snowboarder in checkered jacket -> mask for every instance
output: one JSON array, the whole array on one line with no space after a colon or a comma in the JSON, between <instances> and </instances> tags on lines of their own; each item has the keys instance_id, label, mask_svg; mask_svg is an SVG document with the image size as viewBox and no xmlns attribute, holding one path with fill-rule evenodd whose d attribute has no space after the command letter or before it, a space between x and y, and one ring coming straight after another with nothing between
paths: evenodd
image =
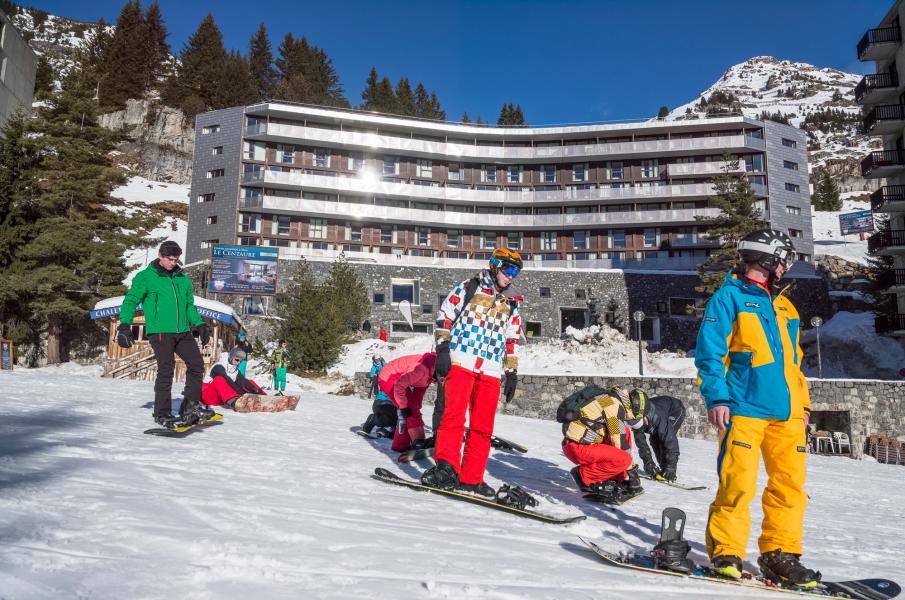
<instances>
[{"instance_id":1,"label":"snowboarder in checkered jacket","mask_svg":"<svg viewBox=\"0 0 905 600\"><path fill-rule=\"evenodd\" d=\"M517 347L521 331L520 296L516 296L510 285L523 266L519 253L499 247L490 256L490 268L481 272L473 278L457 284L444 301L438 313L435 331L436 350L437 354L435 373L445 398L445 406L435 438L435 457L437 464L422 475L422 483L451 490L455 488L491 497L496 493L484 481L485 466L489 455L495 415L501 388L501 378L505 379L504 397L507 404L514 396L517 384ZM469 413L469 431L463 454L462 443L465 427L466 409Z\"/></svg>"}]
</instances>

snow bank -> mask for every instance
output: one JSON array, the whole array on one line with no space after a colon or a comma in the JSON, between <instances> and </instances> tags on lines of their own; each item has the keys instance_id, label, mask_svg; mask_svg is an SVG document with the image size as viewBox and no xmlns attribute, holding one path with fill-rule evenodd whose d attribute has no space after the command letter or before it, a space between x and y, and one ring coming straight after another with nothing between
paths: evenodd
<instances>
[{"instance_id":1,"label":"snow bank","mask_svg":"<svg viewBox=\"0 0 905 600\"><path fill-rule=\"evenodd\" d=\"M905 352L900 343L893 338L877 335L874 326L874 314L870 312L855 313L840 310L820 328L822 369L824 378L891 379L900 380L899 370L905 366ZM801 343L805 352L804 372L808 377L816 377L818 373L816 338L816 329L811 328L802 334Z\"/></svg>"},{"instance_id":2,"label":"snow bank","mask_svg":"<svg viewBox=\"0 0 905 600\"><path fill-rule=\"evenodd\" d=\"M812 224L814 239L814 255L830 255L837 256L846 260L866 265L868 256L867 247L867 240L861 241L858 235L841 236L840 232L839 219L840 214L864 210L870 210L870 202L856 201L844 198L842 211L812 211ZM869 192L859 192L842 195L846 197L857 196L863 194L869 194Z\"/></svg>"}]
</instances>

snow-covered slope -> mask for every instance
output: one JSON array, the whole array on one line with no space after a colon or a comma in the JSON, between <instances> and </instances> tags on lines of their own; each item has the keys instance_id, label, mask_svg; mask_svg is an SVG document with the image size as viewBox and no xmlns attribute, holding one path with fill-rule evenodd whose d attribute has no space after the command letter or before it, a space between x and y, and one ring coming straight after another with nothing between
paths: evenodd
<instances>
[{"instance_id":1,"label":"snow-covered slope","mask_svg":"<svg viewBox=\"0 0 905 600\"><path fill-rule=\"evenodd\" d=\"M900 369L905 368L905 351L900 343L893 338L877 335L874 325L874 312L853 313L846 311L839 311L820 328L822 373L824 378L867 378L901 380ZM818 377L818 367L816 343L817 333L815 329L809 329L802 334L801 341L805 355L804 371L808 377Z\"/></svg>"},{"instance_id":2,"label":"snow-covered slope","mask_svg":"<svg viewBox=\"0 0 905 600\"><path fill-rule=\"evenodd\" d=\"M645 495L617 511L584 502L574 488L561 449L558 423L498 415L496 432L530 447L523 457L494 452L487 466L489 483L516 482L540 498L539 509L558 516L587 514L585 522L566 526L546 525L377 482L368 475L379 466L416 478L420 468L397 464L387 442L371 443L348 432L369 412L370 402L358 398L304 394L296 413L227 415L223 425L177 441L141 435L150 424L151 383L99 379L94 372L67 367L0 372L4 399L0 408L0 594L7 600L55 598L195 598L438 599L552 599L777 598L776 594L610 569L581 547L577 534L617 550L649 547L656 542L662 508L677 505L688 513L686 536L692 543L692 558L704 561L703 530L716 483L716 444L683 439L680 479L709 486L708 491L688 492L648 482ZM808 456L808 509L803 537L807 562L832 579L881 576L905 582L905 568L898 559L905 488L901 467L840 458ZM748 568L755 568L761 507L758 501L751 504L754 525L748 548Z\"/></svg>"},{"instance_id":3,"label":"snow-covered slope","mask_svg":"<svg viewBox=\"0 0 905 600\"><path fill-rule=\"evenodd\" d=\"M12 17L13 23L37 54L46 56L57 75L61 77L73 66L76 52L85 45L97 31L98 23L77 21L66 17L53 15L38 9L20 6ZM106 31L111 34L115 28L108 25Z\"/></svg>"},{"instance_id":4,"label":"snow-covered slope","mask_svg":"<svg viewBox=\"0 0 905 600\"><path fill-rule=\"evenodd\" d=\"M841 211L812 211L812 222L814 241L814 254L819 255L834 255L849 261L867 265L868 256L867 245L867 240L861 241L859 235L841 236L839 218L840 214L866 210L870 210L870 203L867 197L869 191L843 194L843 207Z\"/></svg>"}]
</instances>

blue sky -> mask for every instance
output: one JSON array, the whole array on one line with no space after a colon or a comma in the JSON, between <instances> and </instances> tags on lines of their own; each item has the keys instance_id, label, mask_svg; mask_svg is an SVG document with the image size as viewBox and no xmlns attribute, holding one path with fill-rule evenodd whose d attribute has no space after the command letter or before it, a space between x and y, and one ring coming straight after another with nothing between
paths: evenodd
<instances>
[{"instance_id":1,"label":"blue sky","mask_svg":"<svg viewBox=\"0 0 905 600\"><path fill-rule=\"evenodd\" d=\"M694 0L612 0L548 2L532 1L369 2L238 1L197 2L188 0L159 0L173 49L178 51L210 10L224 35L225 46L247 52L249 38L263 20L275 51L286 32L305 37L326 50L334 62L350 101L355 106L371 66L395 81L402 75L437 92L448 118L458 120L464 111L495 123L502 102L521 102L530 124L597 122L650 117L664 104L672 108L690 101L715 81L730 66L760 54L858 73L873 72L873 63L858 63L854 47L867 29L876 26L892 4L892 0L760 0L753 2ZM63 16L92 21L101 17L114 23L124 0L67 1L63 0L30 0L23 2Z\"/></svg>"}]
</instances>

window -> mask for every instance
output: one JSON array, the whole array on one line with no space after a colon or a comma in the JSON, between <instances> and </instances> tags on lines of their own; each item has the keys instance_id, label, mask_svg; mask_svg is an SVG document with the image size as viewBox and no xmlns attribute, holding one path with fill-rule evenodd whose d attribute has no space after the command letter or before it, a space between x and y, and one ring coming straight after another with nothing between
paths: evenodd
<instances>
[{"instance_id":1,"label":"window","mask_svg":"<svg viewBox=\"0 0 905 600\"><path fill-rule=\"evenodd\" d=\"M207 240L203 240L199 246L203 249L209 248L219 243L219 239L211 239Z\"/></svg>"},{"instance_id":2,"label":"window","mask_svg":"<svg viewBox=\"0 0 905 600\"><path fill-rule=\"evenodd\" d=\"M430 228L422 227L415 227L416 241L417 245L422 246L430 246L430 235L431 231Z\"/></svg>"},{"instance_id":3,"label":"window","mask_svg":"<svg viewBox=\"0 0 905 600\"><path fill-rule=\"evenodd\" d=\"M291 220L288 215L278 215L273 217L271 224L271 234L274 235L286 236L290 235L290 226Z\"/></svg>"},{"instance_id":4,"label":"window","mask_svg":"<svg viewBox=\"0 0 905 600\"><path fill-rule=\"evenodd\" d=\"M642 160L642 177L649 178L655 177L659 177L659 163L658 159L654 159L650 160Z\"/></svg>"},{"instance_id":5,"label":"window","mask_svg":"<svg viewBox=\"0 0 905 600\"><path fill-rule=\"evenodd\" d=\"M510 165L507 170L507 183L523 183L523 167L520 165Z\"/></svg>"},{"instance_id":6,"label":"window","mask_svg":"<svg viewBox=\"0 0 905 600\"><path fill-rule=\"evenodd\" d=\"M209 179L223 177L226 171L222 168L218 169L214 169L207 171L206 177Z\"/></svg>"},{"instance_id":7,"label":"window","mask_svg":"<svg viewBox=\"0 0 905 600\"><path fill-rule=\"evenodd\" d=\"M785 190L787 191L796 192L800 192L800 186L797 184L789 183L785 183Z\"/></svg>"},{"instance_id":8,"label":"window","mask_svg":"<svg viewBox=\"0 0 905 600\"><path fill-rule=\"evenodd\" d=\"M532 321L527 321L525 334L527 338L540 337L541 335L541 322Z\"/></svg>"},{"instance_id":9,"label":"window","mask_svg":"<svg viewBox=\"0 0 905 600\"><path fill-rule=\"evenodd\" d=\"M276 153L276 161L283 163L290 163L294 162L294 154L295 148L293 146L278 145Z\"/></svg>"},{"instance_id":10,"label":"window","mask_svg":"<svg viewBox=\"0 0 905 600\"><path fill-rule=\"evenodd\" d=\"M803 236L803 231L798 229L794 229L790 228L789 233L790 237L795 238L802 238Z\"/></svg>"},{"instance_id":11,"label":"window","mask_svg":"<svg viewBox=\"0 0 905 600\"><path fill-rule=\"evenodd\" d=\"M573 165L573 169L572 173L573 181L588 181L588 163L579 163Z\"/></svg>"},{"instance_id":12,"label":"window","mask_svg":"<svg viewBox=\"0 0 905 600\"><path fill-rule=\"evenodd\" d=\"M496 169L495 165L481 165L481 182L492 183L496 183L497 179Z\"/></svg>"},{"instance_id":13,"label":"window","mask_svg":"<svg viewBox=\"0 0 905 600\"><path fill-rule=\"evenodd\" d=\"M212 155L216 156L218 155L222 155L223 153L223 146L214 146L216 147L212 147Z\"/></svg>"},{"instance_id":14,"label":"window","mask_svg":"<svg viewBox=\"0 0 905 600\"><path fill-rule=\"evenodd\" d=\"M521 250L522 246L523 234L520 232L509 232L507 235L507 242L506 247L511 250L515 250L516 251Z\"/></svg>"},{"instance_id":15,"label":"window","mask_svg":"<svg viewBox=\"0 0 905 600\"><path fill-rule=\"evenodd\" d=\"M331 249L331 245L330 245L325 242L310 242L309 245L311 249L320 250L327 250Z\"/></svg>"},{"instance_id":16,"label":"window","mask_svg":"<svg viewBox=\"0 0 905 600\"><path fill-rule=\"evenodd\" d=\"M362 251L366 252L368 251L367 247L364 247L360 244L343 244L341 249L345 252L362 252Z\"/></svg>"},{"instance_id":17,"label":"window","mask_svg":"<svg viewBox=\"0 0 905 600\"><path fill-rule=\"evenodd\" d=\"M433 306L430 304L422 304L421 306L421 310L423 314L429 314L433 312Z\"/></svg>"},{"instance_id":18,"label":"window","mask_svg":"<svg viewBox=\"0 0 905 600\"><path fill-rule=\"evenodd\" d=\"M447 246L451 248L461 248L463 241L463 230L447 230Z\"/></svg>"},{"instance_id":19,"label":"window","mask_svg":"<svg viewBox=\"0 0 905 600\"><path fill-rule=\"evenodd\" d=\"M385 302L385 294L376 292L373 295L373 303L376 304L384 304Z\"/></svg>"},{"instance_id":20,"label":"window","mask_svg":"<svg viewBox=\"0 0 905 600\"><path fill-rule=\"evenodd\" d=\"M433 333L433 325L430 323L423 323L415 322L411 328L407 322L391 321L391 335L395 338L406 338L411 337L415 334L427 334L429 335Z\"/></svg>"},{"instance_id":21,"label":"window","mask_svg":"<svg viewBox=\"0 0 905 600\"><path fill-rule=\"evenodd\" d=\"M392 225L380 225L380 243L396 243L396 228Z\"/></svg>"},{"instance_id":22,"label":"window","mask_svg":"<svg viewBox=\"0 0 905 600\"><path fill-rule=\"evenodd\" d=\"M801 208L799 207L794 206L786 205L786 214L800 215L801 213Z\"/></svg>"},{"instance_id":23,"label":"window","mask_svg":"<svg viewBox=\"0 0 905 600\"><path fill-rule=\"evenodd\" d=\"M612 230L610 233L611 243L610 247L617 248L625 248L625 234L624 230Z\"/></svg>"},{"instance_id":24,"label":"window","mask_svg":"<svg viewBox=\"0 0 905 600\"><path fill-rule=\"evenodd\" d=\"M362 225L359 223L347 223L346 227L345 238L346 240L355 241L362 241Z\"/></svg>"},{"instance_id":25,"label":"window","mask_svg":"<svg viewBox=\"0 0 905 600\"><path fill-rule=\"evenodd\" d=\"M313 166L321 168L330 168L330 160L331 158L328 150L321 148L315 148L313 152Z\"/></svg>"},{"instance_id":26,"label":"window","mask_svg":"<svg viewBox=\"0 0 905 600\"><path fill-rule=\"evenodd\" d=\"M756 154L748 157L745 163L745 167L747 172L764 172L764 158L763 154Z\"/></svg>"},{"instance_id":27,"label":"window","mask_svg":"<svg viewBox=\"0 0 905 600\"><path fill-rule=\"evenodd\" d=\"M763 139L764 137L763 130L759 129L753 129L755 130L746 131L745 134L753 138L759 139Z\"/></svg>"},{"instance_id":28,"label":"window","mask_svg":"<svg viewBox=\"0 0 905 600\"><path fill-rule=\"evenodd\" d=\"M217 224L217 219L219 218L215 215L211 216L206 217L206 224L209 225Z\"/></svg>"},{"instance_id":29,"label":"window","mask_svg":"<svg viewBox=\"0 0 905 600\"><path fill-rule=\"evenodd\" d=\"M263 171L263 165L247 163L243 165L243 173L248 174L253 174L260 175ZM270 168L273 169L273 167Z\"/></svg>"},{"instance_id":30,"label":"window","mask_svg":"<svg viewBox=\"0 0 905 600\"><path fill-rule=\"evenodd\" d=\"M486 249L496 249L496 233L487 231L481 231L480 236L480 247Z\"/></svg>"},{"instance_id":31,"label":"window","mask_svg":"<svg viewBox=\"0 0 905 600\"><path fill-rule=\"evenodd\" d=\"M573 245L574 249L581 250L585 250L589 249L590 243L590 235L588 231L574 231L573 234Z\"/></svg>"},{"instance_id":32,"label":"window","mask_svg":"<svg viewBox=\"0 0 905 600\"><path fill-rule=\"evenodd\" d=\"M358 171L364 167L364 159L362 154L357 152L351 152L348 157L348 169L354 171Z\"/></svg>"},{"instance_id":33,"label":"window","mask_svg":"<svg viewBox=\"0 0 905 600\"><path fill-rule=\"evenodd\" d=\"M620 161L614 162L608 161L606 164L606 171L607 179L624 179L624 174L623 163Z\"/></svg>"},{"instance_id":34,"label":"window","mask_svg":"<svg viewBox=\"0 0 905 600\"><path fill-rule=\"evenodd\" d=\"M464 181L464 168L462 163L454 162L449 164L449 169L448 180L453 181Z\"/></svg>"},{"instance_id":35,"label":"window","mask_svg":"<svg viewBox=\"0 0 905 600\"><path fill-rule=\"evenodd\" d=\"M694 316L694 309L702 305L702 301L699 299L693 298L671 297L669 299L669 314L674 317L689 317Z\"/></svg>"},{"instance_id":36,"label":"window","mask_svg":"<svg viewBox=\"0 0 905 600\"><path fill-rule=\"evenodd\" d=\"M542 250L557 250L557 232L541 232L540 236L541 246Z\"/></svg>"},{"instance_id":37,"label":"window","mask_svg":"<svg viewBox=\"0 0 905 600\"><path fill-rule=\"evenodd\" d=\"M798 253L798 256L799 260L806 262L811 262L811 256L810 254L802 253Z\"/></svg>"},{"instance_id":38,"label":"window","mask_svg":"<svg viewBox=\"0 0 905 600\"><path fill-rule=\"evenodd\" d=\"M793 148L797 148L797 142L798 141L785 138L782 138L782 145L786 147Z\"/></svg>"},{"instance_id":39,"label":"window","mask_svg":"<svg viewBox=\"0 0 905 600\"><path fill-rule=\"evenodd\" d=\"M419 284L417 279L401 279L393 278L391 281L391 302L395 304L404 300L406 300L412 304L420 304L419 291Z\"/></svg>"},{"instance_id":40,"label":"window","mask_svg":"<svg viewBox=\"0 0 905 600\"><path fill-rule=\"evenodd\" d=\"M657 247L659 244L659 230L656 228L646 228L643 233L644 243L644 247Z\"/></svg>"},{"instance_id":41,"label":"window","mask_svg":"<svg viewBox=\"0 0 905 600\"><path fill-rule=\"evenodd\" d=\"M540 181L543 183L552 183L556 182L556 169L555 165L540 165Z\"/></svg>"},{"instance_id":42,"label":"window","mask_svg":"<svg viewBox=\"0 0 905 600\"><path fill-rule=\"evenodd\" d=\"M390 156L384 156L383 158L382 175L399 175L399 162L398 157Z\"/></svg>"},{"instance_id":43,"label":"window","mask_svg":"<svg viewBox=\"0 0 905 600\"><path fill-rule=\"evenodd\" d=\"M250 237L240 236L238 239L238 244L242 246L257 246L259 240L255 237Z\"/></svg>"},{"instance_id":44,"label":"window","mask_svg":"<svg viewBox=\"0 0 905 600\"><path fill-rule=\"evenodd\" d=\"M273 247L290 247L294 243L289 240L285 239L267 239L267 245Z\"/></svg>"},{"instance_id":45,"label":"window","mask_svg":"<svg viewBox=\"0 0 905 600\"><path fill-rule=\"evenodd\" d=\"M250 208L261 207L263 202L262 192L260 190L249 188L242 188L241 207Z\"/></svg>"},{"instance_id":46,"label":"window","mask_svg":"<svg viewBox=\"0 0 905 600\"><path fill-rule=\"evenodd\" d=\"M220 124L214 124L212 125L206 126L202 128L202 134L205 135L220 132Z\"/></svg>"},{"instance_id":47,"label":"window","mask_svg":"<svg viewBox=\"0 0 905 600\"><path fill-rule=\"evenodd\" d=\"M240 227L239 231L245 233L260 233L260 216L255 214L241 214Z\"/></svg>"},{"instance_id":48,"label":"window","mask_svg":"<svg viewBox=\"0 0 905 600\"><path fill-rule=\"evenodd\" d=\"M266 145L262 142L257 142L245 141L243 147L243 159L248 160L264 161L266 157Z\"/></svg>"},{"instance_id":49,"label":"window","mask_svg":"<svg viewBox=\"0 0 905 600\"><path fill-rule=\"evenodd\" d=\"M328 231L326 219L318 218L311 218L309 224L309 237L318 238L327 238Z\"/></svg>"},{"instance_id":50,"label":"window","mask_svg":"<svg viewBox=\"0 0 905 600\"><path fill-rule=\"evenodd\" d=\"M416 177L429 178L433 177L432 168L432 161L428 159L418 159L416 166Z\"/></svg>"},{"instance_id":51,"label":"window","mask_svg":"<svg viewBox=\"0 0 905 600\"><path fill-rule=\"evenodd\" d=\"M550 298L551 296L551 288L547 287L540 287L539 290L539 296L542 298Z\"/></svg>"},{"instance_id":52,"label":"window","mask_svg":"<svg viewBox=\"0 0 905 600\"><path fill-rule=\"evenodd\" d=\"M208 193L206 194L202 194L198 195L197 200L200 204L201 203L211 202L215 200L215 193Z\"/></svg>"},{"instance_id":53,"label":"window","mask_svg":"<svg viewBox=\"0 0 905 600\"><path fill-rule=\"evenodd\" d=\"M798 163L792 161L784 160L783 163L783 167L787 169L794 170L796 171L800 169Z\"/></svg>"}]
</instances>

